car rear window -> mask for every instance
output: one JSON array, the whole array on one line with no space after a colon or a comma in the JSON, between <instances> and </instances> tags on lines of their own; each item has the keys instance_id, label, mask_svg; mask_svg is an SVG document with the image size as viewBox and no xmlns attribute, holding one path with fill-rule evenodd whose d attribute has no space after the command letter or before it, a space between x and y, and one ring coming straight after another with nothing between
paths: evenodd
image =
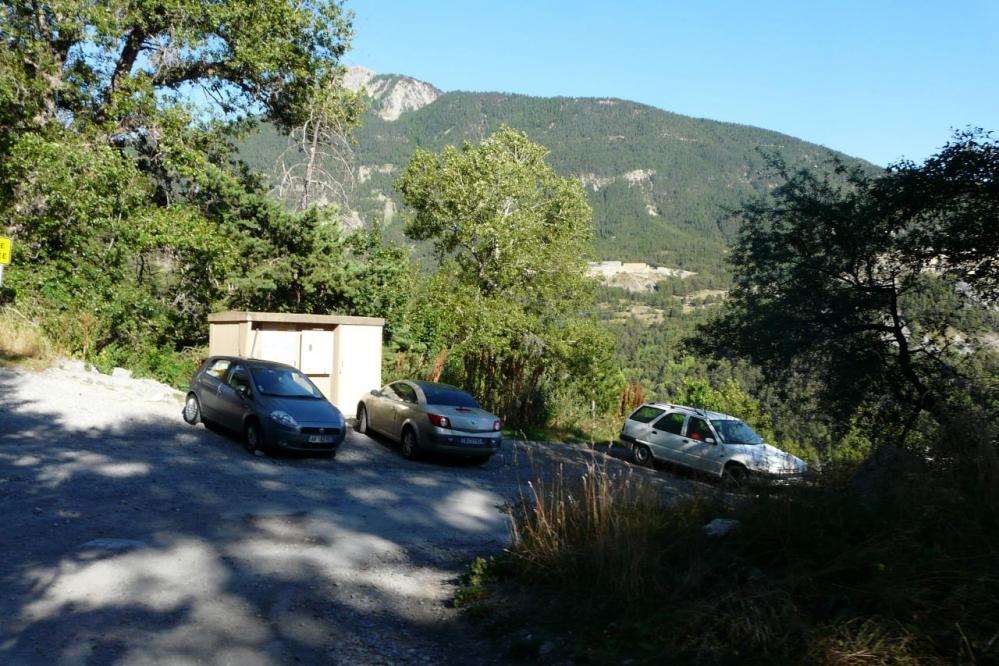
<instances>
[{"instance_id":1,"label":"car rear window","mask_svg":"<svg viewBox=\"0 0 999 666\"><path fill-rule=\"evenodd\" d=\"M642 406L629 416L630 421L631 420L643 423L648 423L663 413L666 410L648 406Z\"/></svg>"},{"instance_id":2,"label":"car rear window","mask_svg":"<svg viewBox=\"0 0 999 666\"><path fill-rule=\"evenodd\" d=\"M205 369L205 373L221 380L228 369L231 363L229 360L222 359L218 359L213 362Z\"/></svg>"},{"instance_id":3,"label":"car rear window","mask_svg":"<svg viewBox=\"0 0 999 666\"><path fill-rule=\"evenodd\" d=\"M427 400L427 404L434 405L474 408L480 407L475 399L469 394L457 389L438 387L423 386L422 388Z\"/></svg>"}]
</instances>

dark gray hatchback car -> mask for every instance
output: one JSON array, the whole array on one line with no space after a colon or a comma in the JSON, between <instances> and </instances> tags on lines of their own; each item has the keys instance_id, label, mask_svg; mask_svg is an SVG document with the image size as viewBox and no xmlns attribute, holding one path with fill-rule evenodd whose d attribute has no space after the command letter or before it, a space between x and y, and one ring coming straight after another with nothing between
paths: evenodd
<instances>
[{"instance_id":1,"label":"dark gray hatchback car","mask_svg":"<svg viewBox=\"0 0 999 666\"><path fill-rule=\"evenodd\" d=\"M317 387L299 370L282 363L217 355L206 360L192 378L183 413L184 419L190 424L216 424L243 435L247 450L253 453L275 449L317 453L333 456L346 437L346 424L342 413L326 399Z\"/></svg>"}]
</instances>

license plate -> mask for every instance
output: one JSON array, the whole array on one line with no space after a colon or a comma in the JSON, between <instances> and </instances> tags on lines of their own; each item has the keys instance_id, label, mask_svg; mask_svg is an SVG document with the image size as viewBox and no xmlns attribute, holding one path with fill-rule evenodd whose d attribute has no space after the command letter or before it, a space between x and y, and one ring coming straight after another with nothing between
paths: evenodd
<instances>
[{"instance_id":1,"label":"license plate","mask_svg":"<svg viewBox=\"0 0 999 666\"><path fill-rule=\"evenodd\" d=\"M334 440L334 436L330 435L310 435L308 439L309 443L332 443Z\"/></svg>"},{"instance_id":2,"label":"license plate","mask_svg":"<svg viewBox=\"0 0 999 666\"><path fill-rule=\"evenodd\" d=\"M472 445L478 445L482 443L482 440L478 438L460 438L459 441L461 444Z\"/></svg>"}]
</instances>

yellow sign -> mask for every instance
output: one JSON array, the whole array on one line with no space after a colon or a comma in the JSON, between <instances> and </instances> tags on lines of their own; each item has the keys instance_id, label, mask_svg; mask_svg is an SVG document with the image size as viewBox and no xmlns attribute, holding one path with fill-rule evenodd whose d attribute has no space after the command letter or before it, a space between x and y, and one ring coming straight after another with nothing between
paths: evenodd
<instances>
[{"instance_id":1,"label":"yellow sign","mask_svg":"<svg viewBox=\"0 0 999 666\"><path fill-rule=\"evenodd\" d=\"M6 265L10 264L11 258L11 238L0 237L0 265Z\"/></svg>"}]
</instances>

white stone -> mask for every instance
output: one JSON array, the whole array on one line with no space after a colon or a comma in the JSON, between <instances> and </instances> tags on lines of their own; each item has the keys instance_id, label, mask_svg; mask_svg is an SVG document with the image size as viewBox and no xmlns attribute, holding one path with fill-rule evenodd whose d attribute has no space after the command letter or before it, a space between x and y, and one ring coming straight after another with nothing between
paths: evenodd
<instances>
[{"instance_id":1,"label":"white stone","mask_svg":"<svg viewBox=\"0 0 999 666\"><path fill-rule=\"evenodd\" d=\"M702 527L703 530L707 536L714 538L725 536L740 526L739 520L717 518Z\"/></svg>"},{"instance_id":2,"label":"white stone","mask_svg":"<svg viewBox=\"0 0 999 666\"><path fill-rule=\"evenodd\" d=\"M111 550L122 551L138 549L147 547L147 544L141 541L127 539L107 538L99 538L83 543L80 550Z\"/></svg>"}]
</instances>

